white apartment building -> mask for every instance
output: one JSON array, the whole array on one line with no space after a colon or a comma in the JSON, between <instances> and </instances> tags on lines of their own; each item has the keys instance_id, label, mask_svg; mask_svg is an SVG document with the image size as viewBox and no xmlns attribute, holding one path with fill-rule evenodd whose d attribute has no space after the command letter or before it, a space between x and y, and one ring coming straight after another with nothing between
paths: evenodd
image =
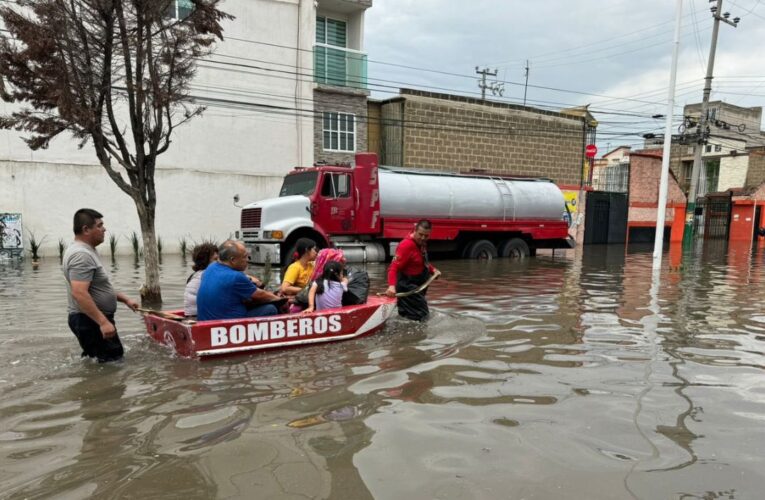
<instances>
[{"instance_id":1,"label":"white apartment building","mask_svg":"<svg viewBox=\"0 0 765 500\"><path fill-rule=\"evenodd\" d=\"M175 130L170 150L157 159L157 233L167 251L176 251L179 240L225 239L239 228L240 209L234 204L234 194L244 203L278 195L282 177L294 166L308 166L317 161L348 161L356 151L366 150L366 57L363 44L365 10L372 6L372 0L225 0L220 8L236 18L224 23L224 42L219 42L213 55L200 63L190 92L197 104L207 107L203 115ZM16 131L0 131L0 213L20 213L25 233L33 231L38 239L45 237L42 255L55 256L58 239L72 240L71 216L80 207L94 208L104 214L107 230L119 236L118 253L129 253L128 235L140 229L133 201L114 184L99 164L90 143L78 150L77 141L62 133L47 150L31 151ZM183 16L191 6L190 0L176 0L174 16ZM0 114L10 114L15 106L0 101Z\"/></svg>"}]
</instances>

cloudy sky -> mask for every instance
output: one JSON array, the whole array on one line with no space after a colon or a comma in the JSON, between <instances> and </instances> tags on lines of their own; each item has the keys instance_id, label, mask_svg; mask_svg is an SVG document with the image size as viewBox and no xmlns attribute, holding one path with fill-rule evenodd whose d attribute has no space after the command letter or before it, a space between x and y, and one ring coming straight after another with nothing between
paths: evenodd
<instances>
[{"instance_id":1,"label":"cloudy sky","mask_svg":"<svg viewBox=\"0 0 765 500\"><path fill-rule=\"evenodd\" d=\"M374 98L386 98L397 94L397 88L404 86L479 97L475 66L498 68L498 79L505 82L504 100L517 103L523 100L526 59L530 63L528 105L557 108L588 103L600 124L598 128L600 150L622 144L640 145L638 133L663 131L664 121L650 118L665 113L677 6L676 0L543 0L531 1L503 0L376 0L366 16L365 48L369 58L369 76ZM765 101L765 0L724 0L722 9L741 19L737 29L721 23L717 52L712 97L741 106L762 106ZM675 115L682 116L682 105L701 101L713 23L709 0L683 0L682 21Z\"/></svg>"}]
</instances>

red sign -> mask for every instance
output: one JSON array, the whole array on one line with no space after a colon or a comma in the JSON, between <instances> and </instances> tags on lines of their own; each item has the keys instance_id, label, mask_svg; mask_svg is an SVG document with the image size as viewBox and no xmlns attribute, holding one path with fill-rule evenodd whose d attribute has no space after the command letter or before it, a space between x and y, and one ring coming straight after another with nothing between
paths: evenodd
<instances>
[{"instance_id":1,"label":"red sign","mask_svg":"<svg viewBox=\"0 0 765 500\"><path fill-rule=\"evenodd\" d=\"M596 156L597 152L597 147L593 144L588 144L585 149L585 156L588 158L593 158Z\"/></svg>"}]
</instances>

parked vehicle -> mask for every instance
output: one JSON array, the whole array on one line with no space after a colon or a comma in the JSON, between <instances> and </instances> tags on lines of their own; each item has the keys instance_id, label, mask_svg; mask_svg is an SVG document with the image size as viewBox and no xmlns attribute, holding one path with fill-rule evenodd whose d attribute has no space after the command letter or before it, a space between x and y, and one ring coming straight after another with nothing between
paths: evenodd
<instances>
[{"instance_id":1,"label":"parked vehicle","mask_svg":"<svg viewBox=\"0 0 765 500\"><path fill-rule=\"evenodd\" d=\"M560 189L549 179L501 177L417 171L380 166L374 153L362 153L355 156L355 166L327 165L295 169L286 176L278 198L264 200L244 206L241 215L241 238L250 249L252 263L288 262L296 241L303 236L312 239L321 247L333 245L343 249L348 261L365 262L383 261L393 253L398 242L409 234L417 220L427 218L434 222L429 247L430 252L450 251L471 259L502 257L524 258L533 255L538 248L571 248L564 199Z\"/></svg>"}]
</instances>

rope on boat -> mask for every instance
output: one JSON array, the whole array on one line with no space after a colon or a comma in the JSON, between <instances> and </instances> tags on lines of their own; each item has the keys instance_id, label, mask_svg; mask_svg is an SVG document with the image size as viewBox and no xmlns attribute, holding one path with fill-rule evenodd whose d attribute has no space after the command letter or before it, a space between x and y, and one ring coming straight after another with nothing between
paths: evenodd
<instances>
[{"instance_id":1,"label":"rope on boat","mask_svg":"<svg viewBox=\"0 0 765 500\"><path fill-rule=\"evenodd\" d=\"M424 290L436 279L442 274L437 270L427 281L415 289L405 292L396 293L395 296L397 298L401 298L410 296L415 294L420 293ZM378 293L377 296L382 296L387 295L384 293Z\"/></svg>"}]
</instances>

